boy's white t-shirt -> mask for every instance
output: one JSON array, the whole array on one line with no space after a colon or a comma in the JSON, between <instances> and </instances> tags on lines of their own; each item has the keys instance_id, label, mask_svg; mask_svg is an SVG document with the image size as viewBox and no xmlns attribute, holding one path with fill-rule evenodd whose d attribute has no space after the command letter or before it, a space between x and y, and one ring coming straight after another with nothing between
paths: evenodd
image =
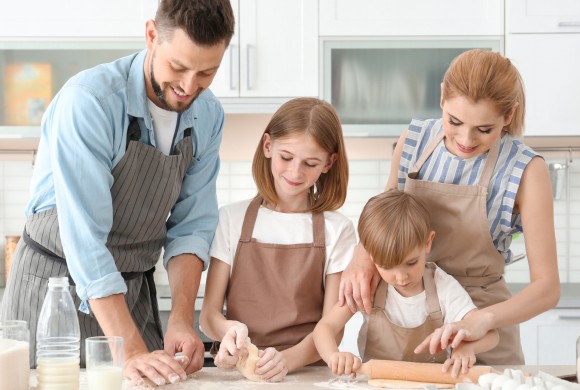
<instances>
[{"instance_id":1,"label":"boy's white t-shirt","mask_svg":"<svg viewBox=\"0 0 580 390\"><path fill-rule=\"evenodd\" d=\"M257 241L263 243L271 243L287 245L313 242L312 213L282 213L260 206L252 235ZM324 273L326 275L343 271L351 260L356 240L355 230L352 221L339 212L324 212L325 224L326 259ZM210 256L230 265L230 273L234 260L235 254L239 240L246 211L252 199L227 205L220 208L218 225L210 251Z\"/></svg>"},{"instance_id":2,"label":"boy's white t-shirt","mask_svg":"<svg viewBox=\"0 0 580 390\"><path fill-rule=\"evenodd\" d=\"M460 284L457 280L437 266L434 275L434 279L442 312L444 323L452 323L460 320L470 311L476 308L468 293ZM417 295L410 297L405 297L398 293L392 285L389 285L385 306L385 310L391 322L397 325L407 328L414 328L424 323L428 315L425 290Z\"/></svg>"}]
</instances>

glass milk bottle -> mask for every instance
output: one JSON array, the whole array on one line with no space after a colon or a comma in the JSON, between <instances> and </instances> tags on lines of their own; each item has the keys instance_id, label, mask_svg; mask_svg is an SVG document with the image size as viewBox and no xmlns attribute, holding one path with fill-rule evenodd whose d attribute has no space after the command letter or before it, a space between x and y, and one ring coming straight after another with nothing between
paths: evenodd
<instances>
[{"instance_id":1,"label":"glass milk bottle","mask_svg":"<svg viewBox=\"0 0 580 390\"><path fill-rule=\"evenodd\" d=\"M5 390L28 390L29 386L30 367L29 358L29 331L26 321L15 321L0 321L0 389Z\"/></svg>"},{"instance_id":2,"label":"glass milk bottle","mask_svg":"<svg viewBox=\"0 0 580 390\"><path fill-rule=\"evenodd\" d=\"M48 290L38 319L37 332L37 368L38 390L52 389L67 390L78 390L79 386L80 358L80 329L75 306L69 290L68 277L49 278Z\"/></svg>"}]
</instances>

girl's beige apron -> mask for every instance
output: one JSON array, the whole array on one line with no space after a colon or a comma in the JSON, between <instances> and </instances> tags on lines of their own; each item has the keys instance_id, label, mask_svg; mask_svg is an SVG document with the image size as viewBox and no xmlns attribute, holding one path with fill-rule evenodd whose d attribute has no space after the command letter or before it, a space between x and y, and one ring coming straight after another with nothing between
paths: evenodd
<instances>
[{"instance_id":1,"label":"girl's beige apron","mask_svg":"<svg viewBox=\"0 0 580 390\"><path fill-rule=\"evenodd\" d=\"M322 316L324 297L323 281L325 264L325 223L323 213L313 213L313 243L287 245L260 243L251 237L262 200L257 196L250 204L246 212L241 235L236 252L231 276L226 294L227 318L241 322L247 325L252 342L260 348L274 347L278 350L284 350L297 344L310 334Z\"/></svg>"},{"instance_id":2,"label":"girl's beige apron","mask_svg":"<svg viewBox=\"0 0 580 390\"><path fill-rule=\"evenodd\" d=\"M133 117L128 129L126 153L112 171L114 181L111 191L113 207L113 224L106 244L113 256L118 270L122 273L128 288L125 298L136 325L142 335L149 350L163 349L163 339L157 304L153 273L166 237L166 220L179 195L185 173L192 160L193 148L190 129L186 130L184 139L175 146L173 154L167 156L153 147L140 142L140 129L137 119ZM30 326L31 367L35 367L35 343L37 319L47 290L49 277L69 275L59 233L56 208L28 216L23 237L20 241L14 257L13 268L7 284L2 307L1 318L26 320ZM81 334L81 365L84 366L84 340L88 337L104 334L92 314L86 314L78 311ZM75 286L71 285L70 290L77 308L81 303L75 292Z\"/></svg>"},{"instance_id":3,"label":"girl's beige apron","mask_svg":"<svg viewBox=\"0 0 580 390\"><path fill-rule=\"evenodd\" d=\"M388 289L388 284L382 279L376 291L371 315L364 315L364 323L359 333L358 342L359 352L364 362L373 359L381 359L401 361L443 363L447 357L447 351L442 351L434 355L428 353L418 354L413 353L416 346L435 330L443 325L443 318L434 279L435 265L431 263L426 263L425 271L423 277L428 315L424 323L414 328L406 328L392 323L385 311L385 306Z\"/></svg>"},{"instance_id":4,"label":"girl's beige apron","mask_svg":"<svg viewBox=\"0 0 580 390\"><path fill-rule=\"evenodd\" d=\"M458 185L432 182L417 179L419 170L445 135L442 131L426 148L408 175L404 190L417 196L425 201L431 213L432 225L436 235L429 258L449 274L455 277L468 292L477 307L482 308L507 300L511 295L503 278L505 261L493 244L487 219L486 200L488 187L497 159L501 138L494 144L488 153L483 170L477 185ZM498 346L490 351L477 355L478 364L494 365L525 364L520 341L519 325L499 328L500 340Z\"/></svg>"}]
</instances>

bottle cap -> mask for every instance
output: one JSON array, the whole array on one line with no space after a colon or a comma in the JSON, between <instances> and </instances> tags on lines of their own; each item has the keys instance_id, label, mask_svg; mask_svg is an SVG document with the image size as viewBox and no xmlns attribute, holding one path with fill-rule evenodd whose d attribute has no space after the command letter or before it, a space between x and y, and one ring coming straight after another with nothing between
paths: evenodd
<instances>
[{"instance_id":1,"label":"bottle cap","mask_svg":"<svg viewBox=\"0 0 580 390\"><path fill-rule=\"evenodd\" d=\"M67 277L50 277L49 280L49 286L58 287L67 287L69 286L69 282Z\"/></svg>"}]
</instances>

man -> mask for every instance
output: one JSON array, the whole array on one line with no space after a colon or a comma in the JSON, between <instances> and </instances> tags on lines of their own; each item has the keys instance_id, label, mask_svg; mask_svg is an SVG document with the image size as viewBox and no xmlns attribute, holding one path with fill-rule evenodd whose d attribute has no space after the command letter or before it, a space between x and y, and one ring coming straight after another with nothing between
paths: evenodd
<instances>
[{"instance_id":1,"label":"man","mask_svg":"<svg viewBox=\"0 0 580 390\"><path fill-rule=\"evenodd\" d=\"M202 270L207 266L209 249L217 223L216 177L219 169L218 153L224 116L222 107L208 89L233 34L234 18L229 0L161 0L155 19L146 23L146 50L82 72L70 79L54 98L44 117L36 167L33 176L23 239L16 251L0 314L2 319L20 319L28 321L31 332L31 365L34 366L36 323L50 276L68 275L75 286L71 290L78 306L82 349L86 337L104 334L124 337L126 362L124 375L140 384L143 376L158 384L177 382L203 366L203 344L193 328L194 303ZM161 331L153 281L153 268L163 249L172 296L172 308L165 337ZM173 359L177 351L186 356L180 360ZM81 365L85 355L81 350Z\"/></svg>"}]
</instances>

